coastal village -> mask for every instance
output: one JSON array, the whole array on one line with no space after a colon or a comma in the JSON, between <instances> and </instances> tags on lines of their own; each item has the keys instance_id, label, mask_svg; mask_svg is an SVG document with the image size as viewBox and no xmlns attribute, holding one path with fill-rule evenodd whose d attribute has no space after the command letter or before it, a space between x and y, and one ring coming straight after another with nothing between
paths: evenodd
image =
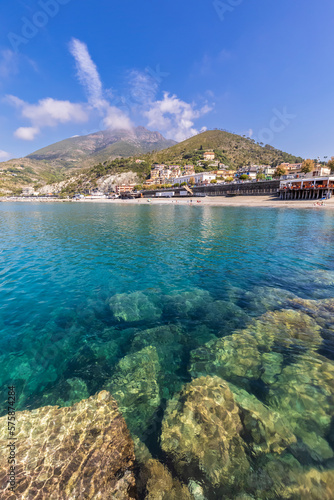
<instances>
[{"instance_id":1,"label":"coastal village","mask_svg":"<svg viewBox=\"0 0 334 500\"><path fill-rule=\"evenodd\" d=\"M194 195L193 188L232 186L251 183L263 186L265 182L272 181L276 182L274 190L270 186L269 194L275 193L281 199L315 199L332 196L334 189L334 173L332 168L328 165L311 160L306 160L302 163L282 163L276 166L270 165L258 165L254 164L246 165L234 170L217 159L215 151L209 150L202 152L202 159L193 164L177 164L165 163L152 165L149 177L142 184L134 183L120 183L115 185L112 191L105 191L93 189L85 193L75 193L74 199L128 198L145 196L158 197L169 197ZM26 186L21 192L24 197L38 196L34 189ZM263 189L255 189L252 184L246 194L264 193ZM220 189L212 189L208 195L213 196L218 196L222 194ZM233 189L234 194L245 194L245 190ZM145 162L138 158L134 162L138 164ZM56 195L50 193L50 197Z\"/></svg>"}]
</instances>

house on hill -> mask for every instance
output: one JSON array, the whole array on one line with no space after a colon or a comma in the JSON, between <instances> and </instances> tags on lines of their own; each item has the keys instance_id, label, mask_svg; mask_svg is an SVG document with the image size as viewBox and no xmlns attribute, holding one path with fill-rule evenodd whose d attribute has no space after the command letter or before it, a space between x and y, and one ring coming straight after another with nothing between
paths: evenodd
<instances>
[{"instance_id":1,"label":"house on hill","mask_svg":"<svg viewBox=\"0 0 334 500\"><path fill-rule=\"evenodd\" d=\"M209 152L205 152L203 155L205 161L211 161L215 159L215 153L213 152L207 151Z\"/></svg>"}]
</instances>

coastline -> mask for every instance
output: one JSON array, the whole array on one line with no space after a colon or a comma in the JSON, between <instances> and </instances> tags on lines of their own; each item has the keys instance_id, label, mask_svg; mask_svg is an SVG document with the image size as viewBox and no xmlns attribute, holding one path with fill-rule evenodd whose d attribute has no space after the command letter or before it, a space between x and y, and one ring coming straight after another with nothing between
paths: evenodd
<instances>
[{"instance_id":1,"label":"coastline","mask_svg":"<svg viewBox=\"0 0 334 500\"><path fill-rule=\"evenodd\" d=\"M321 209L334 209L334 198L325 201L323 206L315 205L316 200L281 200L269 195L258 196L246 196L226 197L222 196L201 198L197 197L181 198L150 198L128 199L89 199L79 200L51 199L17 198L13 199L9 198L0 198L0 202L16 202L49 203L53 202L60 203L68 202L75 203L102 203L127 205L131 204L138 205L171 205L208 206L233 207L247 207L270 208Z\"/></svg>"}]
</instances>

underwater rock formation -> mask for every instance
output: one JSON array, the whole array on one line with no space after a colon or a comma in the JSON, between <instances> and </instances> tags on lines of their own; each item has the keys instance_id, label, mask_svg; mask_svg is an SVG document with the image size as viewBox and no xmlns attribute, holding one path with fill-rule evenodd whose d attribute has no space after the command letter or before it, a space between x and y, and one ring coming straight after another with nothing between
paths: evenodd
<instances>
[{"instance_id":1,"label":"underwater rock formation","mask_svg":"<svg viewBox=\"0 0 334 500\"><path fill-rule=\"evenodd\" d=\"M300 298L296 298L290 302L291 307L292 307L300 310L312 317L322 328L331 328L334 332L334 299L308 300Z\"/></svg>"},{"instance_id":2,"label":"underwater rock formation","mask_svg":"<svg viewBox=\"0 0 334 500\"><path fill-rule=\"evenodd\" d=\"M296 345L300 348L317 350L322 342L322 338L320 334L320 328L313 318L302 312L290 309L284 309L277 311L270 311L260 317L249 326L246 331L254 336L260 348L270 351L274 344L279 346L290 347Z\"/></svg>"},{"instance_id":3,"label":"underwater rock formation","mask_svg":"<svg viewBox=\"0 0 334 500\"><path fill-rule=\"evenodd\" d=\"M285 500L332 500L334 488L334 470L320 470L313 468L303 467L290 453L283 456L269 455L264 458L264 461L258 469L249 476L247 483L247 489L255 495L251 497L260 500L275 500L278 498Z\"/></svg>"},{"instance_id":4,"label":"underwater rock formation","mask_svg":"<svg viewBox=\"0 0 334 500\"><path fill-rule=\"evenodd\" d=\"M275 453L279 454L292 444L296 442L296 438L289 427L288 423L283 419L281 415L276 412L271 410L258 400L255 396L250 394L246 391L231 384L229 385L240 411L240 415L243 427L243 434L253 453L256 455L264 453Z\"/></svg>"},{"instance_id":5,"label":"underwater rock formation","mask_svg":"<svg viewBox=\"0 0 334 500\"><path fill-rule=\"evenodd\" d=\"M142 292L135 292L130 294L115 294L109 301L109 306L114 318L118 321L130 322L145 321L149 321L151 322L160 318L162 311L158 305L157 301Z\"/></svg>"},{"instance_id":6,"label":"underwater rock formation","mask_svg":"<svg viewBox=\"0 0 334 500\"><path fill-rule=\"evenodd\" d=\"M275 409L287 418L294 433L301 440L300 444L303 456L307 450L312 460L321 461L334 457L334 453L325 439L326 435L329 430L334 412L334 363L319 355L312 353L299 356L295 363L286 366L278 377L276 382L270 386L268 402L271 407Z\"/></svg>"},{"instance_id":7,"label":"underwater rock formation","mask_svg":"<svg viewBox=\"0 0 334 500\"><path fill-rule=\"evenodd\" d=\"M148 346L140 351L128 355L121 359L116 368L115 373L112 377L105 385L105 389L109 391L116 400L130 430L139 437L143 436L149 427L160 404L160 391L158 381L160 370L159 359L156 348L152 346Z\"/></svg>"},{"instance_id":8,"label":"underwater rock formation","mask_svg":"<svg viewBox=\"0 0 334 500\"><path fill-rule=\"evenodd\" d=\"M174 478L165 466L155 459L149 459L141 469L139 481L139 489L146 490L145 500L193 500L193 499L186 485L182 484L178 479Z\"/></svg>"},{"instance_id":9,"label":"underwater rock formation","mask_svg":"<svg viewBox=\"0 0 334 500\"><path fill-rule=\"evenodd\" d=\"M134 457L133 443L123 418L119 412L116 403L108 392L103 391L96 395L67 408L45 407L30 411L17 412L18 423L16 439L17 456L15 497L8 489L8 470L7 453L0 454L0 484L2 491L1 499L25 498L30 499L66 500L70 498L91 499L106 499L125 500L135 498ZM0 422L0 441L8 443L7 417L1 417Z\"/></svg>"},{"instance_id":10,"label":"underwater rock formation","mask_svg":"<svg viewBox=\"0 0 334 500\"><path fill-rule=\"evenodd\" d=\"M162 397L169 398L171 394L180 389L180 382L177 372L181 367L185 338L182 330L179 326L173 325L163 325L158 327L138 332L134 337L131 346L131 352L136 352L146 347L153 346L157 352L161 369L159 376L159 382L162 392Z\"/></svg>"},{"instance_id":11,"label":"underwater rock formation","mask_svg":"<svg viewBox=\"0 0 334 500\"><path fill-rule=\"evenodd\" d=\"M245 327L249 319L246 313L239 307L231 302L218 300L206 305L206 315L202 321L217 332L217 336L224 336L239 328Z\"/></svg>"},{"instance_id":12,"label":"underwater rock formation","mask_svg":"<svg viewBox=\"0 0 334 500\"><path fill-rule=\"evenodd\" d=\"M176 394L168 403L162 424L161 443L162 449L172 461L176 471L186 481L192 479L196 481L201 480L201 484L208 490L215 489L221 493L231 491L236 487L236 480L240 489L243 478L249 469L249 464L245 454L244 443L240 436L242 426L239 415L239 409L229 388L227 383L218 377L201 377L184 386L180 393Z\"/></svg>"},{"instance_id":13,"label":"underwater rock formation","mask_svg":"<svg viewBox=\"0 0 334 500\"><path fill-rule=\"evenodd\" d=\"M264 286L264 287L256 286L251 291L245 292L242 301L248 311L255 313L258 316L268 311L286 308L291 300L292 300L298 297L294 294L284 289Z\"/></svg>"},{"instance_id":14,"label":"underwater rock formation","mask_svg":"<svg viewBox=\"0 0 334 500\"><path fill-rule=\"evenodd\" d=\"M196 319L204 315L208 306L208 304L212 302L212 298L209 292L198 288L187 291L172 293L163 297L163 309L164 315L168 317L186 319L184 318Z\"/></svg>"},{"instance_id":15,"label":"underwater rock formation","mask_svg":"<svg viewBox=\"0 0 334 500\"><path fill-rule=\"evenodd\" d=\"M246 333L236 333L227 337L212 341L191 352L191 358L189 371L194 378L203 375L215 375L241 386L248 386L249 380L261 378L261 356L259 351L257 342L253 336Z\"/></svg>"}]
</instances>

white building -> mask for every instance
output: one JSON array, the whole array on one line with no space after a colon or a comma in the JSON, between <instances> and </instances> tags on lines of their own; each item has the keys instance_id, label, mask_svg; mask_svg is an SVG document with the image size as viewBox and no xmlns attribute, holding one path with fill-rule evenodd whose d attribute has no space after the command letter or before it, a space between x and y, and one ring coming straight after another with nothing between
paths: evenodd
<instances>
[{"instance_id":1,"label":"white building","mask_svg":"<svg viewBox=\"0 0 334 500\"><path fill-rule=\"evenodd\" d=\"M271 176L275 174L276 168L270 166L266 166L263 170L263 173L267 176Z\"/></svg>"},{"instance_id":2,"label":"white building","mask_svg":"<svg viewBox=\"0 0 334 500\"><path fill-rule=\"evenodd\" d=\"M177 184L176 183L180 184L184 182L189 183L190 179L194 179L196 185L201 184L205 184L209 183L213 180L216 180L216 174L213 174L209 172L202 172L200 173L194 174L177 177L173 179L173 184Z\"/></svg>"}]
</instances>

